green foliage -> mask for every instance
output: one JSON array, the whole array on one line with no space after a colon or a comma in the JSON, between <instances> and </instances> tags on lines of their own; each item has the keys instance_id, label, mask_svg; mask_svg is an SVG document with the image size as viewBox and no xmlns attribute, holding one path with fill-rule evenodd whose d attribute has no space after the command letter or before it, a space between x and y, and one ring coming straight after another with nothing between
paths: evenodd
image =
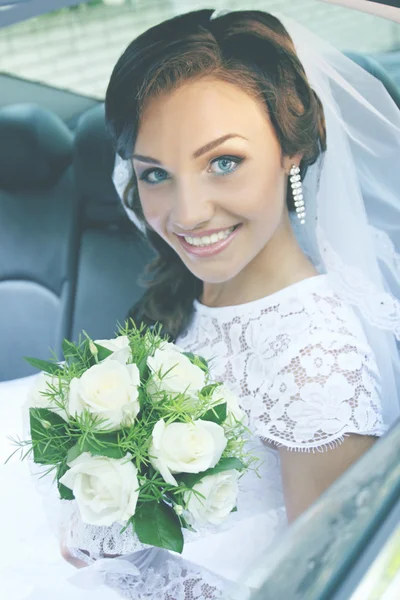
<instances>
[{"instance_id":1,"label":"green foliage","mask_svg":"<svg viewBox=\"0 0 400 600\"><path fill-rule=\"evenodd\" d=\"M182 352L182 354L186 356L190 361L191 363L200 368L207 374L209 369L207 361L202 357L198 355L196 355L190 352Z\"/></svg>"},{"instance_id":2,"label":"green foliage","mask_svg":"<svg viewBox=\"0 0 400 600\"><path fill-rule=\"evenodd\" d=\"M135 530L140 541L144 543L181 553L183 549L183 536L179 519L172 508L163 502L150 502L144 504L138 508L135 514Z\"/></svg>"},{"instance_id":3,"label":"green foliage","mask_svg":"<svg viewBox=\"0 0 400 600\"><path fill-rule=\"evenodd\" d=\"M140 384L138 391L140 414L132 421L122 422L118 430L112 430L106 419L102 419L87 408L79 414L69 414L69 390L72 379L78 379L88 370L108 358L113 353L91 339L84 331L76 344L64 339L62 347L65 360L65 365L58 365L56 356L53 362L29 358L27 362L52 376L42 394L47 398L49 408L30 408L30 428L31 440L15 442L22 449L28 448L23 458L32 453L35 462L56 471L55 479L60 497L65 500L74 500L74 492L60 482L61 477L70 469L72 463L83 453L120 460L129 453L138 472L139 496L136 511L125 527L132 526L137 536L144 543L180 552L183 548L182 528L191 528L183 516L178 516L172 507L176 505L185 506L185 497L203 477L234 469L241 471L251 466L252 458L247 456L244 449L245 427L240 423L227 425L227 404L221 399L220 404L216 404L214 391L222 384L210 382L209 366L205 359L190 352L184 353L190 361L204 372L206 384L196 398L185 390L175 394L154 388L153 376L147 361L167 338L161 335L162 327L158 326L151 330L144 325L137 327L131 319L122 326L118 323L117 336L127 336L131 353L130 363L137 364L140 375ZM192 423L200 419L213 422L223 427L227 442L222 458L216 466L202 473L176 475L178 485L167 484L158 471L153 468L150 461L150 451L154 426L162 419L167 423ZM161 371L158 376L161 382L167 373ZM63 413L66 421L55 410Z\"/></svg>"},{"instance_id":4,"label":"green foliage","mask_svg":"<svg viewBox=\"0 0 400 600\"><path fill-rule=\"evenodd\" d=\"M63 372L63 367L55 363L34 358L30 357L23 357L29 364L35 368L51 375L57 375Z\"/></svg>"},{"instance_id":5,"label":"green foliage","mask_svg":"<svg viewBox=\"0 0 400 600\"><path fill-rule=\"evenodd\" d=\"M221 383L218 382L216 383L209 384L202 388L201 392L199 393L204 397L211 397L213 393L216 389L221 386Z\"/></svg>"},{"instance_id":6,"label":"green foliage","mask_svg":"<svg viewBox=\"0 0 400 600\"><path fill-rule=\"evenodd\" d=\"M34 408L30 410L30 429L31 433L34 462L38 464L49 465L55 465L63 461L71 443L70 437L68 433L68 425L60 416L50 410L43 408Z\"/></svg>"},{"instance_id":7,"label":"green foliage","mask_svg":"<svg viewBox=\"0 0 400 600\"><path fill-rule=\"evenodd\" d=\"M79 438L79 441L74 446L70 448L67 454L67 462L70 463L83 453L87 452L94 456L100 456L117 459L123 458L126 454L126 451L121 447L119 434L116 432L114 433L100 433L95 436L93 435Z\"/></svg>"},{"instance_id":8,"label":"green foliage","mask_svg":"<svg viewBox=\"0 0 400 600\"><path fill-rule=\"evenodd\" d=\"M111 350L107 349L96 343L94 343L94 347L95 346L97 350L97 354L96 363L99 362L103 361L105 359L113 353Z\"/></svg>"},{"instance_id":9,"label":"green foliage","mask_svg":"<svg viewBox=\"0 0 400 600\"><path fill-rule=\"evenodd\" d=\"M72 490L63 484L59 481L64 474L69 470L69 468L65 460L57 466L57 473L56 477L58 490L60 495L60 498L64 500L74 500L74 495Z\"/></svg>"},{"instance_id":10,"label":"green foliage","mask_svg":"<svg viewBox=\"0 0 400 600\"><path fill-rule=\"evenodd\" d=\"M235 470L241 471L247 467L243 462L236 458L222 458L216 466L205 471L201 473L191 474L183 474L179 476L180 483L184 484L187 488L191 489L201 480L206 476L215 475L226 471Z\"/></svg>"},{"instance_id":11,"label":"green foliage","mask_svg":"<svg viewBox=\"0 0 400 600\"><path fill-rule=\"evenodd\" d=\"M213 407L208 410L201 418L203 420L210 421L215 423L221 425L223 424L227 417L227 404L223 403Z\"/></svg>"}]
</instances>

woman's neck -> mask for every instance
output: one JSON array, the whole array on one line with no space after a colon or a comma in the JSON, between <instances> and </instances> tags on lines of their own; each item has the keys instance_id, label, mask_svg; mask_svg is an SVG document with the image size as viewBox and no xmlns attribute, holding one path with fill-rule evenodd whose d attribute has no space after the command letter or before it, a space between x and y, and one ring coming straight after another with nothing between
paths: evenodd
<instances>
[{"instance_id":1,"label":"woman's neck","mask_svg":"<svg viewBox=\"0 0 400 600\"><path fill-rule=\"evenodd\" d=\"M212 284L204 283L202 295L200 301L207 306L214 307L232 306L254 301L274 293L290 285L307 278L318 275L317 269L305 255L299 245L288 220L287 220L263 249L236 277L220 284Z\"/></svg>"}]
</instances>

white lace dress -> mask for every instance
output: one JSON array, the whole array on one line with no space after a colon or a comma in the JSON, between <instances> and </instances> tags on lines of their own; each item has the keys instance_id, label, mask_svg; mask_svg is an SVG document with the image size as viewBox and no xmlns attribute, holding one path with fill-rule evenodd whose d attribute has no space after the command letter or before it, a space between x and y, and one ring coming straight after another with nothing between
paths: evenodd
<instances>
[{"instance_id":1,"label":"white lace dress","mask_svg":"<svg viewBox=\"0 0 400 600\"><path fill-rule=\"evenodd\" d=\"M287 527L278 448L284 446L294 451L327 451L339 444L351 433L379 436L385 432L381 417L379 376L374 358L360 323L352 310L341 302L332 291L326 275L319 275L290 286L265 298L242 305L218 308L207 307L196 301L194 318L188 331L176 341L185 350L200 354L209 360L213 377L224 382L240 399L242 408L248 413L250 427L258 439L255 444L263 460L260 478L251 473L242 478L237 512L232 515L228 528L220 532L208 531L186 539L182 557L162 550L142 548L128 531L121 537L118 528L83 526L78 517L67 533L67 546L88 563L105 555L126 555L140 570L141 576L107 575L107 583L126 597L139 600L200 600L233 597L236 590L243 599L244 589L229 585L243 579L259 556L278 540ZM90 558L82 554L78 549L85 549Z\"/></svg>"}]
</instances>

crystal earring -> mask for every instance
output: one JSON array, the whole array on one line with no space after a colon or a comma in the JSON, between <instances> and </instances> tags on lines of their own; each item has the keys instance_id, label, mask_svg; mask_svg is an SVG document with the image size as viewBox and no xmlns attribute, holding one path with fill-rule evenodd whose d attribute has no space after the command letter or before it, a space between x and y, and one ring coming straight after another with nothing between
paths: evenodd
<instances>
[{"instance_id":1,"label":"crystal earring","mask_svg":"<svg viewBox=\"0 0 400 600\"><path fill-rule=\"evenodd\" d=\"M303 198L303 194L301 178L300 173L300 168L295 165L293 165L290 170L290 179L295 208L297 216L299 219L301 224L305 224L305 218L306 214L305 207L305 203Z\"/></svg>"}]
</instances>

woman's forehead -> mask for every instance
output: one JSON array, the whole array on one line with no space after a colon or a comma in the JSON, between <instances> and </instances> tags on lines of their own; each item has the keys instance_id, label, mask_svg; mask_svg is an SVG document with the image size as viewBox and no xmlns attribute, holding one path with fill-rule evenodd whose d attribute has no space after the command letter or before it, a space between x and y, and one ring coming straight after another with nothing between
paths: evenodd
<instances>
[{"instance_id":1,"label":"woman's forehead","mask_svg":"<svg viewBox=\"0 0 400 600\"><path fill-rule=\"evenodd\" d=\"M143 112L137 138L135 152L146 153L146 148L161 145L164 139L179 141L180 144L186 141L190 145L195 144L194 152L203 139L205 144L216 138L234 132L246 138L265 124L267 120L264 107L240 87L224 81L207 79L202 79L183 84L178 89L149 100Z\"/></svg>"}]
</instances>

